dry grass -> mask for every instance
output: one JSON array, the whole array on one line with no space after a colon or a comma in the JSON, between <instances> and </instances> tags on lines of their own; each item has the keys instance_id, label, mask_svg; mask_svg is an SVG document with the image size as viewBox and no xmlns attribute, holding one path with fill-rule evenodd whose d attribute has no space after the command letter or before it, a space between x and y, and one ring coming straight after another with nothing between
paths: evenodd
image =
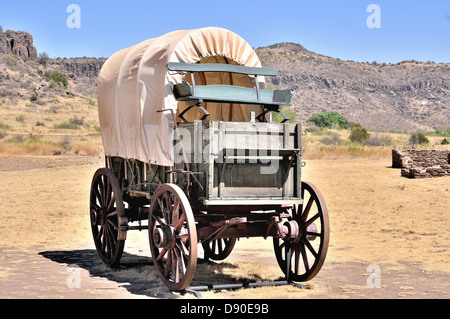
<instances>
[{"instance_id":1,"label":"dry grass","mask_svg":"<svg viewBox=\"0 0 450 319\"><path fill-rule=\"evenodd\" d=\"M303 169L302 178L315 184L323 194L328 206L331 226L331 236L328 254L324 267L325 271L334 263L358 262L364 265L375 264L389 264L392 269L402 269L407 264L412 264L426 271L441 271L447 273L450 268L450 240L448 236L450 193L448 178L413 180L401 178L399 170L390 168L390 161L386 159L376 160L306 160L307 166ZM13 166L3 170L0 164L0 199L2 203L0 231L2 235L0 247L3 251L36 251L36 247L43 247L47 250L75 250L89 248L94 249L90 231L88 215L89 186L95 170L103 165L102 157L91 158L93 163L78 162L81 157L71 157L17 158L11 157L7 163L23 167L19 159L24 163L38 160L42 163L23 171L14 170ZM248 281L275 280L282 276L275 259L271 239L254 238L240 240L229 258L221 263L199 264L193 284L218 283L233 283L241 280ZM206 298L304 298L327 294L328 289L320 273L318 279L308 283L309 290L301 290L291 287L269 287L247 290L225 291L220 294L209 292L201 293ZM149 256L147 232L131 232L128 237L125 250L131 255ZM144 277L158 280L154 268L150 267L124 270L115 276L133 279ZM359 286L354 290L354 283L337 280L342 286L342 292L354 296L367 292ZM174 297L161 285L155 285L152 292ZM402 288L398 295L411 294L414 290ZM181 298L192 298L192 295L174 295Z\"/></svg>"}]
</instances>

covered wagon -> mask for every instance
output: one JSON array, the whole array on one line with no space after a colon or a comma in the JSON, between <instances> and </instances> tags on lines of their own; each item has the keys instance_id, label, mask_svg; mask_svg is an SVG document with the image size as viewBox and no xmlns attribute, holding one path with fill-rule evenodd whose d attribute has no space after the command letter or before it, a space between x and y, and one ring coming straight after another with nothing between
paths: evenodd
<instances>
[{"instance_id":1,"label":"covered wagon","mask_svg":"<svg viewBox=\"0 0 450 319\"><path fill-rule=\"evenodd\" d=\"M100 257L107 265L116 266L120 263L128 230L147 230L153 262L162 281L172 290L184 290L189 286L195 274L199 250L203 250L204 259L223 260L231 253L237 239L253 237L272 238L276 258L288 282L311 280L322 267L326 255L329 237L329 225L326 205L319 191L312 184L301 181L301 124L272 122L272 113L281 113L283 105L291 105L292 90L275 90L266 88L265 77L278 75L277 69L262 67L257 54L246 41L234 33L223 28L209 27L200 29L175 31L117 52L105 62L98 79L98 101L99 117L105 154L105 167L98 170L92 180L90 199L90 215L94 241Z\"/></svg>"}]
</instances>

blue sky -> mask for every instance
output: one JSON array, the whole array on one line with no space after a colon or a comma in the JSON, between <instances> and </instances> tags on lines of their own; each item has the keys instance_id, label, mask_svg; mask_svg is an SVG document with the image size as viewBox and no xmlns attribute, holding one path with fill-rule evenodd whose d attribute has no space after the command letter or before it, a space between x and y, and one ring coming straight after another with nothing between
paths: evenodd
<instances>
[{"instance_id":1,"label":"blue sky","mask_svg":"<svg viewBox=\"0 0 450 319\"><path fill-rule=\"evenodd\" d=\"M195 0L145 1L129 0L125 1L49 0L9 0L1 2L0 11L0 25L5 29L29 31L33 36L38 52L46 52L52 57L108 57L121 49L174 30L214 26L224 27L240 35L251 45L256 48L280 42L296 42L314 52L345 60L394 63L410 59L423 61L450 62L450 0L417 1L395 0L349 0L331 1L277 0L242 0L214 1ZM70 14L66 10L70 4L77 4L80 8L81 28L68 28L66 22ZM373 12L366 12L369 4L377 4L380 9L380 28L368 28L366 21Z\"/></svg>"}]
</instances>

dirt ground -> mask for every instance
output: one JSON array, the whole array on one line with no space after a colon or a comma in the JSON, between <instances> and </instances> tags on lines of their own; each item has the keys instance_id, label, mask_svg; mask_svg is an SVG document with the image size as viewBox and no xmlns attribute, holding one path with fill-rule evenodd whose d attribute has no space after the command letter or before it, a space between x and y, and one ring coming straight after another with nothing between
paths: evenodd
<instances>
[{"instance_id":1,"label":"dirt ground","mask_svg":"<svg viewBox=\"0 0 450 319\"><path fill-rule=\"evenodd\" d=\"M449 235L450 179L445 177L433 179L411 180L400 177L400 171L390 168L390 159L377 160L310 160L304 169L302 179L312 182L321 190L328 206L331 230L327 259L320 273L302 289L294 286L283 286L201 292L203 298L252 299L286 298L295 299L448 299L450 295L450 240ZM91 179L95 171L104 164L100 157L26 157L0 156L0 200L2 207L0 211L0 299L88 299L123 298L127 299L162 298L192 299L197 297L190 293L182 294L168 291L158 277L150 257L146 232L129 232L121 268L112 270L102 264L94 247L89 222L88 206ZM230 257L223 262L199 263L192 285L278 280L282 274L275 259L271 239L239 239Z\"/></svg>"}]
</instances>

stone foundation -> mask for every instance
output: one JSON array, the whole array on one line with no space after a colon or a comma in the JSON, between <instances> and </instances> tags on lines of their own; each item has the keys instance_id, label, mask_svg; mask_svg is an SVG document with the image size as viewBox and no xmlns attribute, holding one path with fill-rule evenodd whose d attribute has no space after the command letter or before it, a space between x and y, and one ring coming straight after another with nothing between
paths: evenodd
<instances>
[{"instance_id":1,"label":"stone foundation","mask_svg":"<svg viewBox=\"0 0 450 319\"><path fill-rule=\"evenodd\" d=\"M442 150L392 150L392 168L401 168L401 175L408 178L425 178L446 176L450 176L450 151Z\"/></svg>"}]
</instances>

